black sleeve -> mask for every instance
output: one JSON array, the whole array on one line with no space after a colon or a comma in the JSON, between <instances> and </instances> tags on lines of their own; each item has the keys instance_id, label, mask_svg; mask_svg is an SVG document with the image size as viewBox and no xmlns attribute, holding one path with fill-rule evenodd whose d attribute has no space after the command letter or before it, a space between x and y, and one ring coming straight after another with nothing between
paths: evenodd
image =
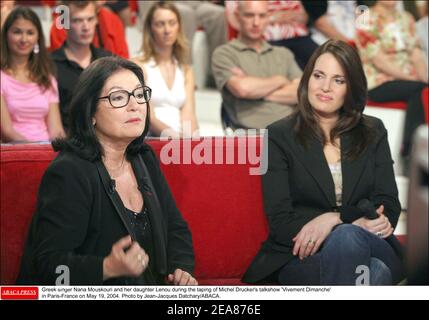
<instances>
[{"instance_id":1,"label":"black sleeve","mask_svg":"<svg viewBox=\"0 0 429 320\"><path fill-rule=\"evenodd\" d=\"M376 208L384 204L384 212L392 225L395 228L397 224L401 210L401 205L398 198L398 192L393 167L393 162L387 136L388 136L387 131L382 122L378 120L379 124L378 126L379 138L377 141L375 158L376 162L375 177L375 184L373 192L370 199Z\"/></svg>"},{"instance_id":2,"label":"black sleeve","mask_svg":"<svg viewBox=\"0 0 429 320\"><path fill-rule=\"evenodd\" d=\"M377 137L374 151L375 153L375 173L374 171L375 180L374 189L369 199L376 209L381 205L384 205L384 212L395 229L400 215L401 207L398 197L398 192L393 167L393 162L387 137L387 131L381 121L377 119L376 124ZM363 210L355 206L342 206L340 209L340 218L345 223L351 223L365 214Z\"/></svg>"},{"instance_id":3,"label":"black sleeve","mask_svg":"<svg viewBox=\"0 0 429 320\"><path fill-rule=\"evenodd\" d=\"M339 208L340 214L340 219L341 219L343 223L351 223L360 218L364 216L365 213L360 209L356 206L348 206L344 205Z\"/></svg>"},{"instance_id":4,"label":"black sleeve","mask_svg":"<svg viewBox=\"0 0 429 320\"><path fill-rule=\"evenodd\" d=\"M153 172L153 183L156 189L162 209L167 220L167 236L168 240L167 247L167 272L172 273L178 268L193 274L194 268L194 253L192 241L192 236L187 224L176 205L176 203L167 182L160 168L158 159L156 157L152 149L148 148L144 157L149 158L147 162L150 172Z\"/></svg>"},{"instance_id":5,"label":"black sleeve","mask_svg":"<svg viewBox=\"0 0 429 320\"><path fill-rule=\"evenodd\" d=\"M66 266L70 271L70 285L102 284L103 276L103 257L88 255L82 255L76 254L76 250L82 245L87 235L92 203L93 193L88 176L73 159L53 162L44 175L39 189L36 213L30 234L33 251L33 262L36 270L37 276L43 284L54 284L58 276L55 269L59 266Z\"/></svg>"},{"instance_id":6,"label":"black sleeve","mask_svg":"<svg viewBox=\"0 0 429 320\"><path fill-rule=\"evenodd\" d=\"M313 1L309 0L311 1L301 1L304 8L309 16L309 20L308 24L311 26L313 25L315 21L325 14L326 14L328 4L326 0L317 1Z\"/></svg>"},{"instance_id":7,"label":"black sleeve","mask_svg":"<svg viewBox=\"0 0 429 320\"><path fill-rule=\"evenodd\" d=\"M268 137L268 169L266 173L262 178L264 208L266 213L270 229L270 235L274 241L284 246L293 247L294 243L292 240L306 223L312 219L310 217L301 215L293 209L293 203L290 192L289 177L289 170L288 159L282 147L282 134L281 127L277 127L269 126L267 131Z\"/></svg>"}]
</instances>

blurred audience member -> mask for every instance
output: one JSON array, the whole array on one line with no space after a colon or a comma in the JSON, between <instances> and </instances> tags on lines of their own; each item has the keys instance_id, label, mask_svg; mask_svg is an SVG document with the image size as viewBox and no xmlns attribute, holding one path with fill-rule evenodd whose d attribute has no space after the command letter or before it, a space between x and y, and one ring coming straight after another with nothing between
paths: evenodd
<instances>
[{"instance_id":1,"label":"blurred audience member","mask_svg":"<svg viewBox=\"0 0 429 320\"><path fill-rule=\"evenodd\" d=\"M227 42L227 38L225 9L223 5L223 1L172 1L177 8L181 17L183 31L191 48L192 46L194 34L199 27L203 28L206 34L208 42L210 59L213 52L217 47ZM156 1L139 1L142 13L143 21L151 5L158 2ZM191 60L191 56L189 56L189 63Z\"/></svg>"},{"instance_id":2,"label":"blurred audience member","mask_svg":"<svg viewBox=\"0 0 429 320\"><path fill-rule=\"evenodd\" d=\"M12 10L15 4L15 1L6 0L0 2L0 29L2 28L5 21L9 14Z\"/></svg>"},{"instance_id":3,"label":"blurred audience member","mask_svg":"<svg viewBox=\"0 0 429 320\"><path fill-rule=\"evenodd\" d=\"M106 7L107 7L113 12L117 15L118 15L122 22L124 26L124 27L131 26L132 26L132 17L133 15L130 7L128 1L111 0L107 0L105 6Z\"/></svg>"},{"instance_id":4,"label":"blurred audience member","mask_svg":"<svg viewBox=\"0 0 429 320\"><path fill-rule=\"evenodd\" d=\"M73 91L78 78L84 69L88 67L90 63L98 58L111 55L111 53L95 47L92 43L96 29L97 20L96 11L96 6L94 1L64 1L62 2L70 8L70 28L67 32L67 36L66 40L60 48L51 54L57 68L57 77L59 88L61 117L64 126L66 130L68 126L68 120L69 106L72 99Z\"/></svg>"},{"instance_id":5,"label":"blurred audience member","mask_svg":"<svg viewBox=\"0 0 429 320\"><path fill-rule=\"evenodd\" d=\"M53 74L53 65L48 55L40 21L37 16L31 9L23 7L15 7L10 13L5 21L1 36L1 138L2 142L48 141L63 136L64 132L61 122L58 104L58 94L57 83Z\"/></svg>"},{"instance_id":6,"label":"blurred audience member","mask_svg":"<svg viewBox=\"0 0 429 320\"><path fill-rule=\"evenodd\" d=\"M428 49L428 28L429 30L428 23L428 3L426 0L423 4L423 6L422 10L425 10L425 14L417 21L416 26L417 32L421 42L422 48L424 51L426 55L426 60L429 56Z\"/></svg>"},{"instance_id":7,"label":"blurred audience member","mask_svg":"<svg viewBox=\"0 0 429 320\"><path fill-rule=\"evenodd\" d=\"M239 1L237 10L235 12L240 32L238 38L216 49L213 55L212 68L218 89L222 92L223 105L231 123L232 129L242 128L249 129L255 128L260 129L264 128L271 123L288 115L293 111L292 105L297 104L297 89L300 77L302 72L296 63L292 52L286 48L270 45L263 38L264 31L269 21L268 3L264 1Z\"/></svg>"},{"instance_id":8,"label":"blurred audience member","mask_svg":"<svg viewBox=\"0 0 429 320\"><path fill-rule=\"evenodd\" d=\"M422 99L422 91L426 88L428 83L427 64L417 36L413 17L406 11L398 12L394 1L379 1L371 8L369 24L365 27L357 29L357 43L364 66L365 72L368 80L369 98L376 102L407 101L407 108L402 149L402 155L405 159L405 168L409 157L413 131L424 122L424 111Z\"/></svg>"},{"instance_id":9,"label":"blurred audience member","mask_svg":"<svg viewBox=\"0 0 429 320\"><path fill-rule=\"evenodd\" d=\"M422 18L428 15L428 1L426 0L416 0L416 7L418 15L418 19Z\"/></svg>"},{"instance_id":10,"label":"blurred audience member","mask_svg":"<svg viewBox=\"0 0 429 320\"><path fill-rule=\"evenodd\" d=\"M331 1L308 1L304 2L305 7L312 10L316 10L320 12L320 16L318 18L311 22L312 27L312 39L320 45L330 39L340 40L349 43L353 43L355 36L357 16L356 15L357 6L361 5L363 1L342 1L335 0Z\"/></svg>"},{"instance_id":11,"label":"blurred audience member","mask_svg":"<svg viewBox=\"0 0 429 320\"><path fill-rule=\"evenodd\" d=\"M152 134L159 136L162 132L173 137L186 136L198 130L198 125L195 112L195 100L194 95L195 85L194 76L191 66L187 64L188 45L183 32L180 15L174 4L165 2L153 5L146 16L143 33L143 56L134 59L144 70L148 84L153 90L152 99L151 130ZM183 126L189 124L189 128Z\"/></svg>"},{"instance_id":12,"label":"blurred audience member","mask_svg":"<svg viewBox=\"0 0 429 320\"><path fill-rule=\"evenodd\" d=\"M311 38L307 24L309 21L309 16L304 7L301 1L294 1L288 0L276 1L265 1L268 3L269 13L268 23L265 29L264 34L265 40L273 45L286 47L292 51L299 66L303 69L312 54L318 46ZM238 1L227 1L226 4L228 21L234 29L239 30L239 25L235 13L237 9Z\"/></svg>"},{"instance_id":13,"label":"blurred audience member","mask_svg":"<svg viewBox=\"0 0 429 320\"><path fill-rule=\"evenodd\" d=\"M61 1L61 4L68 5L72 2L77 4L74 6L82 6L90 2L94 2L97 9L97 21L94 38L93 39L93 45L97 48L103 49L121 57L128 59L129 57L128 47L126 39L124 26L120 18L114 13L107 8L103 7L106 1ZM61 47L66 39L67 35L67 31L64 29L58 29L55 18L51 27L50 36L51 51L55 50Z\"/></svg>"}]
</instances>

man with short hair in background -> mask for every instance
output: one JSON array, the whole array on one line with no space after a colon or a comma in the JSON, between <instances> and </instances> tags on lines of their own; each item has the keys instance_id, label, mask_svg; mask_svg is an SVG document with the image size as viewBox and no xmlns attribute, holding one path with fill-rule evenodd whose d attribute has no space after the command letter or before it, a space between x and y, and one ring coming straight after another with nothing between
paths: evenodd
<instances>
[{"instance_id":1,"label":"man with short hair in background","mask_svg":"<svg viewBox=\"0 0 429 320\"><path fill-rule=\"evenodd\" d=\"M96 5L94 1L63 1L63 4L69 6L70 18L70 29L67 30L67 39L59 49L51 53L52 58L56 65L57 69L57 77L60 99L60 108L63 125L67 131L68 126L68 120L69 106L72 99L73 90L82 71L89 66L91 62L99 58L111 55L111 53L94 47L92 43L97 22L97 16Z\"/></svg>"},{"instance_id":2,"label":"man with short hair in background","mask_svg":"<svg viewBox=\"0 0 429 320\"><path fill-rule=\"evenodd\" d=\"M239 1L236 15L240 26L239 37L215 49L212 60L212 69L218 89L222 92L223 105L231 123L232 129L242 128L247 129L262 129L274 122L291 114L297 101L297 89L302 72L295 60L292 52L288 48L270 46L263 38L263 34L268 22L268 5L266 1Z\"/></svg>"}]
</instances>

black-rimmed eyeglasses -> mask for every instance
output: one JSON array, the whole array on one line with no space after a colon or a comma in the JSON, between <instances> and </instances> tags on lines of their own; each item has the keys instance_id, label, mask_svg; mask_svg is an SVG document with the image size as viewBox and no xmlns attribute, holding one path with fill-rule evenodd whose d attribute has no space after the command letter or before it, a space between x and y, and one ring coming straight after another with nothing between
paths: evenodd
<instances>
[{"instance_id":1,"label":"black-rimmed eyeglasses","mask_svg":"<svg viewBox=\"0 0 429 320\"><path fill-rule=\"evenodd\" d=\"M106 96L98 98L98 100L103 99L108 99L112 107L117 108L121 108L126 106L129 102L130 96L134 96L135 99L138 104L143 104L149 102L151 95L152 89L146 86L135 88L131 93L126 90L121 90L115 91Z\"/></svg>"}]
</instances>

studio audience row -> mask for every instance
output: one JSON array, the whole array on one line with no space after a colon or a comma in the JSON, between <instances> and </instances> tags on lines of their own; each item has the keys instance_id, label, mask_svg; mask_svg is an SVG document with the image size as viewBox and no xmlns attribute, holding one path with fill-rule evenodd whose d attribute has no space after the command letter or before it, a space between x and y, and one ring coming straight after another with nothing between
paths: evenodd
<instances>
[{"instance_id":1,"label":"studio audience row","mask_svg":"<svg viewBox=\"0 0 429 320\"><path fill-rule=\"evenodd\" d=\"M406 12L399 12L393 1L378 1L370 10L369 19L358 15L354 26L339 25L338 21L349 21L361 2L320 1L316 2L284 1L262 1L258 5L252 2L226 1L226 20L238 30L238 38L224 45L221 36L209 41L213 50L212 69L217 87L222 94L222 108L231 128L260 129L290 114L298 101L297 88L302 71L317 45L313 40L324 41L330 37L356 45L360 53L369 84L369 98L375 102L406 101L408 105L402 154L405 158L409 156L412 133L424 120L421 93L427 86L427 67L412 16ZM96 59L112 54L128 58L123 24L112 11L104 7L105 1L62 1L70 10L70 28L66 31L58 27L58 21L54 21L51 30L51 49L56 49L50 54L56 68L42 68L53 77L52 92L41 88L42 93L51 92L48 102L59 100L62 128L55 123L55 111L49 112L52 116L35 117L43 122L49 135L24 137L20 129L25 125L27 117L17 116L13 98L16 94L8 83L19 78L10 62L22 53L13 51L12 36L14 24L26 18L11 20L3 29L2 44L6 49L2 51L2 112L2 142L50 140L68 130L68 115L74 87L80 74ZM190 14L194 15L207 30L225 25L224 21L203 23L210 8L217 12L224 12L221 5L203 1L189 2L183 1L173 5L169 3L153 3L144 5L143 50L141 56L132 59L142 67L150 86L154 88L150 135L158 136L162 133L172 137L184 137L192 135L198 128L195 110L194 87L195 83L190 61L189 45L195 28L185 36ZM18 58L28 70L36 70L29 65L51 65L45 51L37 48L30 38L22 36L19 42L28 49L27 58ZM33 26L38 39L38 48L42 47L43 35L34 22L28 21ZM40 88L41 84L30 72L27 80ZM209 38L225 31L208 32ZM26 114L28 106L19 109ZM18 136L10 131L18 129ZM13 88L24 93L23 88ZM184 122L188 124L184 133ZM32 131L30 124L26 131Z\"/></svg>"},{"instance_id":2,"label":"studio audience row","mask_svg":"<svg viewBox=\"0 0 429 320\"><path fill-rule=\"evenodd\" d=\"M2 107L2 142L48 141L67 131L69 123L69 107L73 97L74 88L80 75L92 62L101 57L110 56L111 52L96 47L93 42L97 29L97 5L91 1L62 1L70 10L70 27L67 31L67 38L57 50L53 51L50 58L45 48L43 35L38 18L30 9L18 6L8 18L4 27L2 39ZM155 90L154 103L158 106L152 112L151 135L160 135L164 130L164 134L173 137L189 136L198 129L195 111L194 85L194 74L188 62L188 45L183 33L180 16L176 8L168 2L152 6L145 25L145 55L134 59L144 69L152 87L164 87L166 90ZM57 105L52 108L52 117L34 113L35 105L27 103L34 100L35 93L17 86L22 79L15 76L14 65L10 64L19 59L23 72L28 73L35 65L40 68L45 65L44 72L52 77L52 92L45 91L32 73L22 84L31 82L37 88L51 100L56 101ZM32 132L36 120L43 123L47 133L49 127L60 126L61 130L51 129L50 134L23 136L21 128L26 132ZM22 105L16 107L14 101L18 91ZM190 124L184 136L182 128L183 121ZM51 119L56 113L61 112L61 117L57 116L57 122ZM23 52L14 49L24 47L26 56L22 57ZM27 29L21 29L20 23L25 23ZM17 110L27 116L23 117L16 114ZM7 83L16 81L14 88ZM53 68L51 60L56 64Z\"/></svg>"}]
</instances>

